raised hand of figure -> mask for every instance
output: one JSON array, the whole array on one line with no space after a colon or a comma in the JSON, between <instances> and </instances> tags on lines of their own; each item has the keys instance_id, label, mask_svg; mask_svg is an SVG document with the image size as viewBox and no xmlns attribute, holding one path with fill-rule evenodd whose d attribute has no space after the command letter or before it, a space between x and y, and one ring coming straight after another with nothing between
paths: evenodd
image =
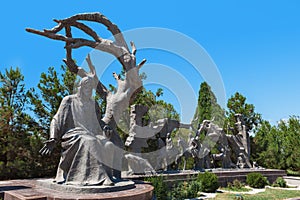
<instances>
[{"instance_id":1,"label":"raised hand of figure","mask_svg":"<svg viewBox=\"0 0 300 200\"><path fill-rule=\"evenodd\" d=\"M50 139L44 142L44 145L39 152L41 155L50 155L54 148L56 144L56 140L52 138L53 139Z\"/></svg>"}]
</instances>

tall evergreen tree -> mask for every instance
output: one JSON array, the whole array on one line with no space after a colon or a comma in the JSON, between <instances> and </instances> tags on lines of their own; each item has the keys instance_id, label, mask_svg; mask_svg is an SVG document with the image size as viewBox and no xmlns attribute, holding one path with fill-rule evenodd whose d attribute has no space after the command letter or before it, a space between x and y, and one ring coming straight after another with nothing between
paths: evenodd
<instances>
[{"instance_id":1,"label":"tall evergreen tree","mask_svg":"<svg viewBox=\"0 0 300 200\"><path fill-rule=\"evenodd\" d=\"M210 86L205 82L202 82L200 86L199 94L198 98L198 102L195 114L193 119L192 124L194 128L197 128L198 124L202 123L202 121L206 119L210 119L214 118L214 123L220 126L221 127L223 127L223 124L225 116L225 112L217 102L217 99L215 95L212 91Z\"/></svg>"},{"instance_id":2,"label":"tall evergreen tree","mask_svg":"<svg viewBox=\"0 0 300 200\"><path fill-rule=\"evenodd\" d=\"M58 108L64 96L72 94L74 89L76 79L76 75L70 72L65 66L61 66L62 72L61 77L53 67L49 67L47 73L42 73L38 85L39 92L36 92L33 87L29 93L30 100L33 106L32 109L38 120L39 125L43 128L43 136L48 136L50 123Z\"/></svg>"},{"instance_id":3,"label":"tall evergreen tree","mask_svg":"<svg viewBox=\"0 0 300 200\"><path fill-rule=\"evenodd\" d=\"M19 68L14 69L10 68L10 70L6 69L4 73L0 73L0 144L0 179L15 178L23 178L28 177L30 170L30 134L29 127L32 122L32 118L27 114L25 112L27 100L27 94L24 83L24 77Z\"/></svg>"}]
</instances>

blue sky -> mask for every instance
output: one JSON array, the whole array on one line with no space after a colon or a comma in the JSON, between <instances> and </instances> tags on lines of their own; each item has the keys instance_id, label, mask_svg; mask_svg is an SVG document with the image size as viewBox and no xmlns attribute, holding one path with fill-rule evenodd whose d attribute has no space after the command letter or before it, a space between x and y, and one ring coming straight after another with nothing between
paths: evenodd
<instances>
[{"instance_id":1,"label":"blue sky","mask_svg":"<svg viewBox=\"0 0 300 200\"><path fill-rule=\"evenodd\" d=\"M269 120L273 123L283 118L287 118L291 115L300 115L300 78L300 2L296 0L282 1L202 1L198 0L184 1L120 1L116 0L96 1L60 1L56 0L48 1L29 1L5 1L1 3L0 11L1 23L1 39L0 72L11 66L20 67L25 77L27 87L32 87L38 84L40 73L47 71L48 66L54 66L57 70L62 63L65 53L62 42L55 41L27 33L24 28L29 27L38 29L51 28L55 25L53 18L62 19L78 13L89 12L101 12L118 25L121 30L125 31L147 27L158 27L176 31L187 36L203 47L215 64L223 81L226 99L237 91L246 96L247 102L255 105L256 111L262 114L263 118ZM164 51L151 51L144 49L138 55L140 60L146 56L148 63L159 63L175 69L179 73L184 74L193 90L197 92L204 77L192 76L191 64L182 58ZM190 112L186 111L182 121L187 122L193 114L192 107L196 101L194 97L190 97L191 103L187 104L185 100L180 104L177 93L168 92L167 84L163 98L174 103L179 110L183 107L190 107ZM89 49L75 51L74 58L82 61ZM185 43L179 40L175 42L184 47Z\"/></svg>"}]
</instances>

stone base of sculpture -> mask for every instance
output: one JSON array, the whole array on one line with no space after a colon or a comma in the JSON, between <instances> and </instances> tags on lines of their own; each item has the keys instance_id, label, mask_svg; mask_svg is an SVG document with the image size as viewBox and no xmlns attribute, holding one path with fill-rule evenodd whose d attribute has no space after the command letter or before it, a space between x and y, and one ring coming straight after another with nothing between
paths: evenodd
<instances>
[{"instance_id":1,"label":"stone base of sculpture","mask_svg":"<svg viewBox=\"0 0 300 200\"><path fill-rule=\"evenodd\" d=\"M36 181L36 184L40 186L58 191L59 191L82 194L93 193L98 193L113 192L131 189L135 188L135 184L134 182L130 180L126 180L120 181L116 183L112 186L97 185L91 186L70 185L69 185L53 183L53 179L42 179Z\"/></svg>"},{"instance_id":2,"label":"stone base of sculpture","mask_svg":"<svg viewBox=\"0 0 300 200\"><path fill-rule=\"evenodd\" d=\"M259 173L266 177L270 183L272 183L279 177L287 176L285 170L271 169L253 169L255 168L249 169L226 169L218 168L216 169L206 169L205 171L208 171L217 175L219 184L222 187L226 187L228 183L231 183L236 179L240 181L245 183L247 175L254 172ZM189 181L196 180L199 174L200 173L204 173L204 171L195 170L185 170L181 171L165 171L161 173L157 173L156 175L151 175L152 178L153 177L162 176L164 179L165 184L166 184L170 187L182 180L187 181ZM127 179L136 180L140 180L146 178L151 176L148 175L125 175L123 176Z\"/></svg>"},{"instance_id":3,"label":"stone base of sculpture","mask_svg":"<svg viewBox=\"0 0 300 200\"><path fill-rule=\"evenodd\" d=\"M151 200L153 196L153 187L149 184L139 181L122 181L118 183L113 186L80 186L60 185L52 183L52 180L48 179L40 179L36 180L28 179L26 180L20 180L0 181L0 199L29 200L41 200L52 199L61 200L74 199L81 200L85 199L114 200L120 199L143 200Z\"/></svg>"}]
</instances>

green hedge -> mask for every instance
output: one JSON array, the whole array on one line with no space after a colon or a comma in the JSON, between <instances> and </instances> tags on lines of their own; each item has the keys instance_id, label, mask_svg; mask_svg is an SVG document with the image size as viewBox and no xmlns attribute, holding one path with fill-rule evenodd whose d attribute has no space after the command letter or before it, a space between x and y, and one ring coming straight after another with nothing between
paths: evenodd
<instances>
[{"instance_id":1,"label":"green hedge","mask_svg":"<svg viewBox=\"0 0 300 200\"><path fill-rule=\"evenodd\" d=\"M278 177L274 182L272 185L274 187L280 187L284 188L287 187L287 183L286 182L282 177Z\"/></svg>"},{"instance_id":2,"label":"green hedge","mask_svg":"<svg viewBox=\"0 0 300 200\"><path fill-rule=\"evenodd\" d=\"M201 187L201 191L206 192L215 192L219 187L218 179L217 175L214 174L209 172L205 172L198 175L197 180L200 183Z\"/></svg>"},{"instance_id":3,"label":"green hedge","mask_svg":"<svg viewBox=\"0 0 300 200\"><path fill-rule=\"evenodd\" d=\"M259 173L253 172L254 173L250 173L247 175L246 182L250 187L257 188L263 188L267 185L269 184L267 178L263 176L263 175Z\"/></svg>"}]
</instances>

